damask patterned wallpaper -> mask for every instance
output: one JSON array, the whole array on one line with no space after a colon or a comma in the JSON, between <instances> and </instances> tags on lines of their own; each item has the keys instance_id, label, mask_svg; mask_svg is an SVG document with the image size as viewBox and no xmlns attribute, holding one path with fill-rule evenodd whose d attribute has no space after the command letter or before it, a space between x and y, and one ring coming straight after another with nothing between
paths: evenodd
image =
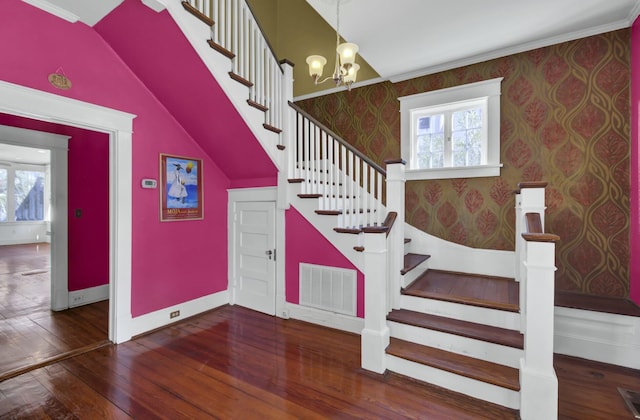
<instances>
[{"instance_id":1,"label":"damask patterned wallpaper","mask_svg":"<svg viewBox=\"0 0 640 420\"><path fill-rule=\"evenodd\" d=\"M398 97L504 76L501 103L501 161L504 165L500 177L406 182L406 221L418 228L442 238L472 247L508 250L514 250L514 190L520 181L547 181L546 199L547 205L546 230L562 237L557 244L556 289L616 297L629 297L630 72L629 67L630 30L624 29L393 84L387 82L298 102L300 106L377 162L400 157L400 121Z\"/></svg>"}]
</instances>

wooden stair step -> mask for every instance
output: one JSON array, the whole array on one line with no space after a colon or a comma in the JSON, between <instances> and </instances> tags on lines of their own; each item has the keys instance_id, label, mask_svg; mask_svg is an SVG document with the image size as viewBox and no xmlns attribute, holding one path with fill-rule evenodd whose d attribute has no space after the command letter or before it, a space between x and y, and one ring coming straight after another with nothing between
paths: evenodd
<instances>
[{"instance_id":1,"label":"wooden stair step","mask_svg":"<svg viewBox=\"0 0 640 420\"><path fill-rule=\"evenodd\" d=\"M515 391L519 391L520 387L518 369L454 353L397 339L392 337L385 353L407 360L487 383Z\"/></svg>"},{"instance_id":2,"label":"wooden stair step","mask_svg":"<svg viewBox=\"0 0 640 420\"><path fill-rule=\"evenodd\" d=\"M413 253L409 253L404 255L404 268L401 270L401 274L404 275L418 266L425 261L430 258L430 255L417 254Z\"/></svg>"},{"instance_id":3,"label":"wooden stair step","mask_svg":"<svg viewBox=\"0 0 640 420\"><path fill-rule=\"evenodd\" d=\"M315 213L319 215L327 215L334 216L341 215L342 213L342 211L338 210L315 210Z\"/></svg>"},{"instance_id":4,"label":"wooden stair step","mask_svg":"<svg viewBox=\"0 0 640 420\"><path fill-rule=\"evenodd\" d=\"M433 299L469 305L513 312L519 312L519 284L513 279L508 278L461 273L430 269L419 277L408 287L401 292L405 295Z\"/></svg>"},{"instance_id":5,"label":"wooden stair step","mask_svg":"<svg viewBox=\"0 0 640 420\"><path fill-rule=\"evenodd\" d=\"M304 183L305 180L302 178L290 178L292 179L288 179L288 183Z\"/></svg>"},{"instance_id":6,"label":"wooden stair step","mask_svg":"<svg viewBox=\"0 0 640 420\"><path fill-rule=\"evenodd\" d=\"M235 58L235 54L227 49L218 44L211 39L210 39L206 41L210 47L211 48L216 51L223 55L231 60Z\"/></svg>"},{"instance_id":7,"label":"wooden stair step","mask_svg":"<svg viewBox=\"0 0 640 420\"><path fill-rule=\"evenodd\" d=\"M502 345L519 349L523 349L524 343L524 336L518 331L501 328L443 317L435 315L402 309L398 310L394 310L387 316L387 320L436 331L453 334L464 337L480 340L491 343Z\"/></svg>"},{"instance_id":8,"label":"wooden stair step","mask_svg":"<svg viewBox=\"0 0 640 420\"><path fill-rule=\"evenodd\" d=\"M268 107L253 100L249 99L247 101L248 105L249 105L263 112L267 112L269 109Z\"/></svg>"},{"instance_id":9,"label":"wooden stair step","mask_svg":"<svg viewBox=\"0 0 640 420\"><path fill-rule=\"evenodd\" d=\"M404 243L406 244L411 242L411 239L409 238L404 238Z\"/></svg>"},{"instance_id":10,"label":"wooden stair step","mask_svg":"<svg viewBox=\"0 0 640 420\"><path fill-rule=\"evenodd\" d=\"M266 123L264 123L263 126L265 129L273 132L277 134L280 134L282 131L282 129L276 127Z\"/></svg>"},{"instance_id":11,"label":"wooden stair step","mask_svg":"<svg viewBox=\"0 0 640 420\"><path fill-rule=\"evenodd\" d=\"M196 8L191 5L188 1L182 1L183 8L197 18L209 26L213 26L215 23L212 19L201 12Z\"/></svg>"},{"instance_id":12,"label":"wooden stair step","mask_svg":"<svg viewBox=\"0 0 640 420\"><path fill-rule=\"evenodd\" d=\"M233 72L228 73L231 78L232 79L249 88L253 87L253 83L252 82Z\"/></svg>"},{"instance_id":13,"label":"wooden stair step","mask_svg":"<svg viewBox=\"0 0 640 420\"><path fill-rule=\"evenodd\" d=\"M361 233L361 229L359 228L334 228L334 231L338 233L357 234Z\"/></svg>"},{"instance_id":14,"label":"wooden stair step","mask_svg":"<svg viewBox=\"0 0 640 420\"><path fill-rule=\"evenodd\" d=\"M298 194L298 197L301 198L305 199L310 198L321 198L322 196L322 194Z\"/></svg>"}]
</instances>

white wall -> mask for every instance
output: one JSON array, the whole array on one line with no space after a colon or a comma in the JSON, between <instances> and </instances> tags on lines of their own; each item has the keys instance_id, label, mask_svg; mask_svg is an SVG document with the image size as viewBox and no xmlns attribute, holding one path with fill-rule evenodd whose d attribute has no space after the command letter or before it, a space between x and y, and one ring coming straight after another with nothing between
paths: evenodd
<instances>
[{"instance_id":1,"label":"white wall","mask_svg":"<svg viewBox=\"0 0 640 420\"><path fill-rule=\"evenodd\" d=\"M0 245L6 245L21 244L45 242L49 242L50 238L47 232L47 222L9 222L5 223L0 223Z\"/></svg>"}]
</instances>

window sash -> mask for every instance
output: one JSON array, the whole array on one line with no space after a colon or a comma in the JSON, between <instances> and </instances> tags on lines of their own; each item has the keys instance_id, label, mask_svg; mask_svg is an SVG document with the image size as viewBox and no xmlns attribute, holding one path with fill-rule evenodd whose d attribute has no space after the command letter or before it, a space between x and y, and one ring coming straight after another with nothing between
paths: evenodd
<instances>
[{"instance_id":1,"label":"window sash","mask_svg":"<svg viewBox=\"0 0 640 420\"><path fill-rule=\"evenodd\" d=\"M483 97L461 102L417 109L411 111L411 148L410 169L425 170L441 168L456 168L482 165L486 165L487 161L488 138L487 129L487 111L488 97ZM480 157L479 161L469 161L467 152L464 165L456 165L454 158L454 134L462 130L455 131L453 125L454 115L460 113L479 109L480 115L479 127L466 128L466 130L479 130L480 144L479 149ZM420 123L428 118L430 124L428 129L420 129ZM442 150L433 150L434 140L442 143ZM435 131L431 128L433 123L441 125L443 131ZM429 145L431 146L430 153L425 153L424 149Z\"/></svg>"}]
</instances>

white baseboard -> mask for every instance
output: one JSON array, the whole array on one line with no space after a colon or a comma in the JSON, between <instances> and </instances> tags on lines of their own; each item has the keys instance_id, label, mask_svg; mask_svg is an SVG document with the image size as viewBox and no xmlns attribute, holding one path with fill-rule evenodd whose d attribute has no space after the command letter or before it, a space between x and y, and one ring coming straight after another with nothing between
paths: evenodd
<instances>
[{"instance_id":1,"label":"white baseboard","mask_svg":"<svg viewBox=\"0 0 640 420\"><path fill-rule=\"evenodd\" d=\"M562 354L636 369L640 369L640 317L636 317L561 307L555 307L554 352Z\"/></svg>"},{"instance_id":2,"label":"white baseboard","mask_svg":"<svg viewBox=\"0 0 640 420\"><path fill-rule=\"evenodd\" d=\"M132 319L131 329L131 336L139 335L170 324L188 317L225 305L229 303L229 294L227 290L175 305L153 312L136 317ZM179 311L179 316L170 319L170 312Z\"/></svg>"},{"instance_id":3,"label":"white baseboard","mask_svg":"<svg viewBox=\"0 0 640 420\"><path fill-rule=\"evenodd\" d=\"M100 301L109 299L109 284L103 285L69 292L69 308L72 308Z\"/></svg>"},{"instance_id":4,"label":"white baseboard","mask_svg":"<svg viewBox=\"0 0 640 420\"><path fill-rule=\"evenodd\" d=\"M319 325L353 333L360 335L364 327L364 319L352 316L345 315L289 303L287 302L285 306L289 317L295 319Z\"/></svg>"}]
</instances>

